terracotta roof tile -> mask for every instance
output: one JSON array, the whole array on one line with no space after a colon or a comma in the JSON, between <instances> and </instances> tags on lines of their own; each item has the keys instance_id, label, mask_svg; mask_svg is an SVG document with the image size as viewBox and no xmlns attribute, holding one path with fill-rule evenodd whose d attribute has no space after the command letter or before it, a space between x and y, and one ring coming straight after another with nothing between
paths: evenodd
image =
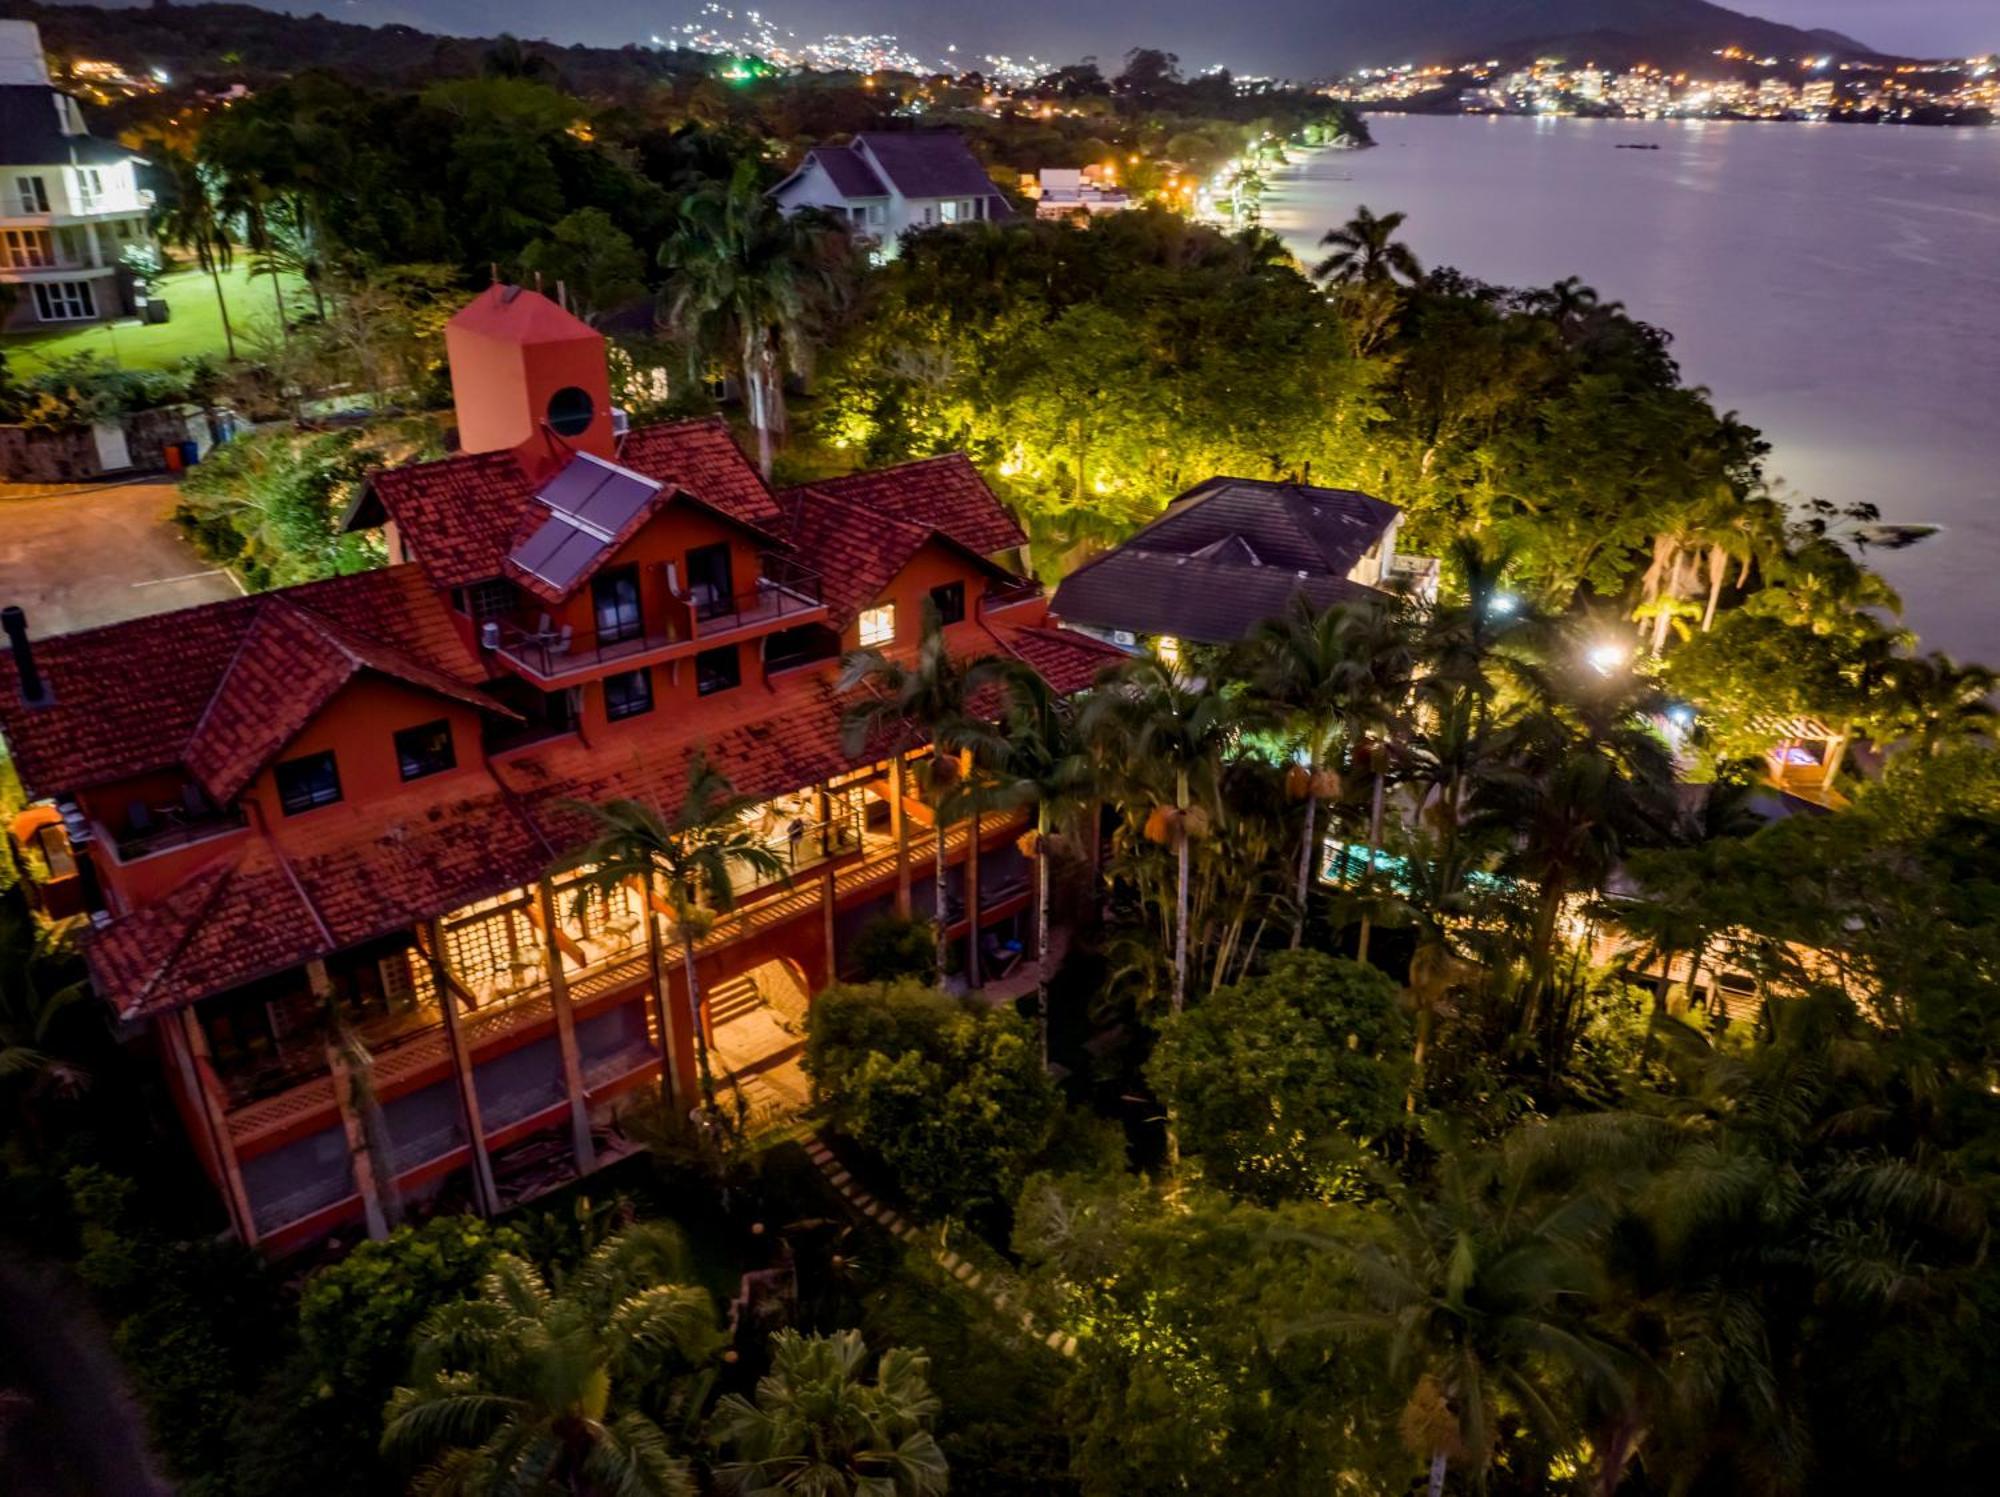
<instances>
[{"instance_id":1,"label":"terracotta roof tile","mask_svg":"<svg viewBox=\"0 0 2000 1497\"><path fill-rule=\"evenodd\" d=\"M821 574L823 596L833 628L841 629L866 607L936 533L931 527L886 515L851 500L813 488L789 490L784 499L790 515L786 536L794 551Z\"/></svg>"},{"instance_id":2,"label":"terracotta roof tile","mask_svg":"<svg viewBox=\"0 0 2000 1497\"><path fill-rule=\"evenodd\" d=\"M449 590L500 576L502 561L532 498L533 487L511 451L460 455L372 474L368 488L395 521L409 551L437 587Z\"/></svg>"},{"instance_id":3,"label":"terracotta roof tile","mask_svg":"<svg viewBox=\"0 0 2000 1497\"><path fill-rule=\"evenodd\" d=\"M110 625L36 642L36 662L55 695L52 705L30 708L21 703L11 657L0 658L0 723L25 783L36 796L66 792L184 762L194 736L260 615L271 606L306 612L379 661L394 657L404 675L429 671L463 684L480 680L483 673L462 644L445 607L415 567L395 567Z\"/></svg>"},{"instance_id":4,"label":"terracotta roof tile","mask_svg":"<svg viewBox=\"0 0 2000 1497\"><path fill-rule=\"evenodd\" d=\"M294 606L284 593L262 597L256 614L183 755L183 762L217 804L226 804L313 719L333 696L363 670L371 670L485 710L511 716L515 714L476 690L473 682L427 667L402 652L346 630L315 611Z\"/></svg>"},{"instance_id":5,"label":"terracotta roof tile","mask_svg":"<svg viewBox=\"0 0 2000 1497\"><path fill-rule=\"evenodd\" d=\"M1000 501L964 453L951 453L889 468L818 481L809 486L817 492L838 497L892 517L910 521L944 533L968 549L986 556L1026 544L1027 536L1005 505Z\"/></svg>"},{"instance_id":6,"label":"terracotta roof tile","mask_svg":"<svg viewBox=\"0 0 2000 1497\"><path fill-rule=\"evenodd\" d=\"M85 951L96 987L125 1019L181 1007L205 995L295 966L318 953L323 944L311 912L268 847L255 840L185 881L167 899L131 913L86 936Z\"/></svg>"},{"instance_id":7,"label":"terracotta roof tile","mask_svg":"<svg viewBox=\"0 0 2000 1497\"><path fill-rule=\"evenodd\" d=\"M631 432L621 445L617 460L623 465L670 486L678 486L724 514L763 529L773 529L783 520L777 501L733 439L725 422L718 416L703 419L642 427Z\"/></svg>"}]
</instances>

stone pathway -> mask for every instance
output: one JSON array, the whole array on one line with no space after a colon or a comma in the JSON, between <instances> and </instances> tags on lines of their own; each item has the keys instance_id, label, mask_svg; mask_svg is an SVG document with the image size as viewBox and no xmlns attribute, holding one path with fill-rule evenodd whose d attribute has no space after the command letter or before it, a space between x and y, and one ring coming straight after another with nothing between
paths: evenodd
<instances>
[{"instance_id":1,"label":"stone pathway","mask_svg":"<svg viewBox=\"0 0 2000 1497\"><path fill-rule=\"evenodd\" d=\"M1033 1313L1017 1305L1017 1292L997 1274L987 1276L957 1253L919 1240L929 1236L923 1227L866 1193L817 1132L805 1132L800 1141L816 1168L853 1211L883 1227L912 1248L924 1251L953 1279L988 1302L993 1311L1029 1337L1065 1357L1075 1356L1077 1339L1058 1328L1045 1330Z\"/></svg>"}]
</instances>

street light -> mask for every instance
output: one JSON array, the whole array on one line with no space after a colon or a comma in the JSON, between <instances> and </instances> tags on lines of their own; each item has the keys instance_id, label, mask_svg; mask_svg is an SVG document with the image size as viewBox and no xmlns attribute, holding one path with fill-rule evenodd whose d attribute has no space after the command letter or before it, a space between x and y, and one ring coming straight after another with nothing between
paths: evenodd
<instances>
[{"instance_id":1,"label":"street light","mask_svg":"<svg viewBox=\"0 0 2000 1497\"><path fill-rule=\"evenodd\" d=\"M1589 665L1601 675L1609 676L1626 664L1631 656L1630 648L1622 643L1605 641L1590 647L1586 657Z\"/></svg>"}]
</instances>

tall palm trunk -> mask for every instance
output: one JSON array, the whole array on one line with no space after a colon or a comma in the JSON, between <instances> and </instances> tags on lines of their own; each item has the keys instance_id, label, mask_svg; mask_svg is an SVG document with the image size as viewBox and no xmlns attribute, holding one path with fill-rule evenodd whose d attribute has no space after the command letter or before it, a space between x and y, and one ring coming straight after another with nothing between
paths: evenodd
<instances>
[{"instance_id":1,"label":"tall palm trunk","mask_svg":"<svg viewBox=\"0 0 2000 1497\"><path fill-rule=\"evenodd\" d=\"M1384 813L1384 778L1378 770L1374 782L1369 835L1369 844L1364 883L1371 897L1378 846L1381 839ZM1372 928L1372 913L1364 905L1357 945L1357 961L1367 962Z\"/></svg>"},{"instance_id":2,"label":"tall palm trunk","mask_svg":"<svg viewBox=\"0 0 2000 1497\"><path fill-rule=\"evenodd\" d=\"M661 1100L664 1105L672 1105L676 1086L673 1058L674 1048L671 1037L671 1020L666 998L668 985L657 911L653 908L650 882L640 891L646 924L648 962L654 996L655 1018L660 1030L661 1066Z\"/></svg>"},{"instance_id":3,"label":"tall palm trunk","mask_svg":"<svg viewBox=\"0 0 2000 1497\"><path fill-rule=\"evenodd\" d=\"M1050 874L1048 842L1050 820L1048 804L1044 801L1038 806L1036 859L1037 869L1037 986L1036 1001L1037 1027L1043 1065L1047 1068L1049 1061L1049 1012L1048 997L1050 977Z\"/></svg>"},{"instance_id":4,"label":"tall palm trunk","mask_svg":"<svg viewBox=\"0 0 2000 1497\"><path fill-rule=\"evenodd\" d=\"M336 1035L347 1075L349 1105L357 1117L373 1174L378 1199L386 1227L393 1232L403 1221L402 1199L397 1185L393 1141L387 1125L386 1115L374 1085L373 1058L358 1032L343 1021L337 1021Z\"/></svg>"},{"instance_id":5,"label":"tall palm trunk","mask_svg":"<svg viewBox=\"0 0 2000 1497\"><path fill-rule=\"evenodd\" d=\"M1175 961L1171 1008L1176 1015L1184 1011L1188 960L1188 933L1190 894L1190 841L1186 825L1189 799L1187 775L1184 769L1177 774L1176 803L1178 813L1176 825L1177 891L1176 904Z\"/></svg>"},{"instance_id":6,"label":"tall palm trunk","mask_svg":"<svg viewBox=\"0 0 2000 1497\"><path fill-rule=\"evenodd\" d=\"M214 254L210 253L202 257L211 276L218 302L220 318L225 336L226 354L229 362L236 362L237 355L233 332L219 271L219 264Z\"/></svg>"},{"instance_id":7,"label":"tall palm trunk","mask_svg":"<svg viewBox=\"0 0 2000 1497\"><path fill-rule=\"evenodd\" d=\"M681 925L681 942L691 1024L699 1079L705 1105L710 1112L715 1111L716 1089L704 1028L701 993L696 964L693 933L684 916Z\"/></svg>"},{"instance_id":8,"label":"tall palm trunk","mask_svg":"<svg viewBox=\"0 0 2000 1497\"><path fill-rule=\"evenodd\" d=\"M1317 789L1319 758L1316 750L1309 758L1303 834L1297 873L1296 907L1290 946L1294 951L1301 947L1307 917L1316 827Z\"/></svg>"},{"instance_id":9,"label":"tall palm trunk","mask_svg":"<svg viewBox=\"0 0 2000 1497\"><path fill-rule=\"evenodd\" d=\"M759 470L767 485L772 481L774 465L774 445L768 410L768 349L766 337L761 329L751 328L744 332L742 360L745 400L750 422L757 441Z\"/></svg>"},{"instance_id":10,"label":"tall palm trunk","mask_svg":"<svg viewBox=\"0 0 2000 1497\"><path fill-rule=\"evenodd\" d=\"M949 950L948 933L950 922L947 900L946 824L944 812L944 787L942 778L945 751L941 743L932 743L932 796L934 843L934 907L936 983L941 992L946 987Z\"/></svg>"}]
</instances>

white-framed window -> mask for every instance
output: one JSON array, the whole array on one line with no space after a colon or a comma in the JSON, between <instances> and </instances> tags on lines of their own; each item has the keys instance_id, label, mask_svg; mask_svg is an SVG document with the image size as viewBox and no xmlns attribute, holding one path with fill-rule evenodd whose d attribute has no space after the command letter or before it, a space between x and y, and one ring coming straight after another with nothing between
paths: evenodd
<instances>
[{"instance_id":1,"label":"white-framed window","mask_svg":"<svg viewBox=\"0 0 2000 1497\"><path fill-rule=\"evenodd\" d=\"M938 206L942 222L949 223L974 221L978 216L978 199L946 200Z\"/></svg>"},{"instance_id":2,"label":"white-framed window","mask_svg":"<svg viewBox=\"0 0 2000 1497\"><path fill-rule=\"evenodd\" d=\"M76 177L78 202L81 209L86 212L94 211L104 191L102 172L96 168L76 168Z\"/></svg>"},{"instance_id":3,"label":"white-framed window","mask_svg":"<svg viewBox=\"0 0 2000 1497\"><path fill-rule=\"evenodd\" d=\"M17 209L21 214L45 214L51 211L45 179L38 175L23 174L15 177L15 193Z\"/></svg>"},{"instance_id":4,"label":"white-framed window","mask_svg":"<svg viewBox=\"0 0 2000 1497\"><path fill-rule=\"evenodd\" d=\"M97 315L93 288L89 282L72 282L35 283L34 288L38 317L42 322L92 319Z\"/></svg>"},{"instance_id":5,"label":"white-framed window","mask_svg":"<svg viewBox=\"0 0 2000 1497\"><path fill-rule=\"evenodd\" d=\"M0 263L12 269L31 269L52 268L55 264L53 241L50 231L38 229L11 229L4 231L4 238L0 238Z\"/></svg>"},{"instance_id":6,"label":"white-framed window","mask_svg":"<svg viewBox=\"0 0 2000 1497\"><path fill-rule=\"evenodd\" d=\"M887 205L880 203L871 203L866 206L867 222L875 226L882 226L886 221Z\"/></svg>"},{"instance_id":7,"label":"white-framed window","mask_svg":"<svg viewBox=\"0 0 2000 1497\"><path fill-rule=\"evenodd\" d=\"M862 610L858 622L858 638L860 646L865 648L885 645L893 643L896 631L895 606L892 602Z\"/></svg>"}]
</instances>

